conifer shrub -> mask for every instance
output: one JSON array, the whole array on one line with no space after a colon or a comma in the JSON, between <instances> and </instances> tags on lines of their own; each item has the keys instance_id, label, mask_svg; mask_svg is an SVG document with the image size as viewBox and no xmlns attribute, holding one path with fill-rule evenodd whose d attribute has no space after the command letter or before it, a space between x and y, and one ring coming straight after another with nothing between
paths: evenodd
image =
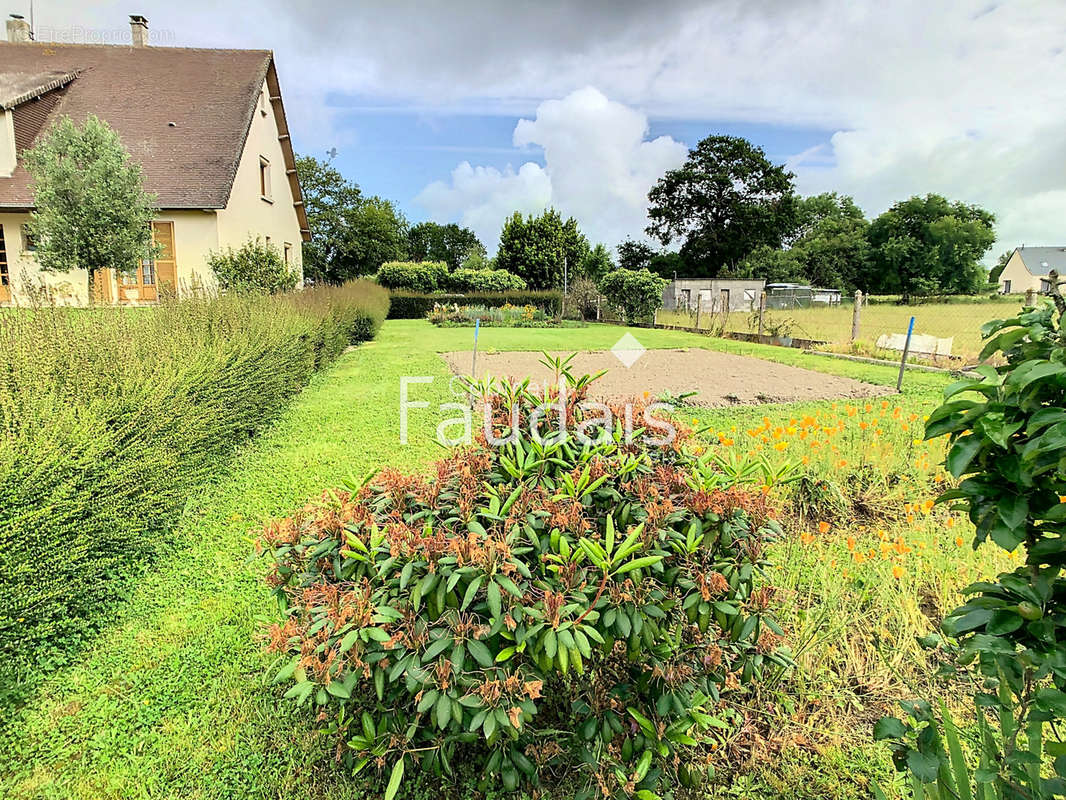
<instances>
[{"instance_id":1,"label":"conifer shrub","mask_svg":"<svg viewBox=\"0 0 1066 800\"><path fill-rule=\"evenodd\" d=\"M475 389L497 438L516 431L513 442L491 447L483 432L421 476L384 469L359 486L329 492L291 517L269 522L258 545L273 563L268 578L284 615L269 631L269 648L279 654L275 678L287 698L311 711L337 739L337 759L355 773L379 774L387 800L403 795L403 776L417 770L448 776L460 763L480 769L483 788L545 787L563 777L573 797L658 797L665 787L697 785L705 774L699 746L703 731L728 726L719 702L791 661L772 613L776 594L765 578L765 544L779 534L763 492L738 486L681 426L670 444L656 443L662 421L626 432L624 409L615 406L613 424L581 407L590 378L569 381L565 402L523 384L480 384ZM539 421L535 412L547 398L554 404Z\"/></svg>"}]
</instances>

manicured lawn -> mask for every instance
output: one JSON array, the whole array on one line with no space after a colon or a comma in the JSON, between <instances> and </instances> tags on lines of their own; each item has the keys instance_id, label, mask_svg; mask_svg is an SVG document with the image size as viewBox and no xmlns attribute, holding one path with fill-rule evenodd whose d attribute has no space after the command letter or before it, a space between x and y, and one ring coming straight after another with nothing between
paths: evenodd
<instances>
[{"instance_id":1,"label":"manicured lawn","mask_svg":"<svg viewBox=\"0 0 1066 800\"><path fill-rule=\"evenodd\" d=\"M436 329L421 321L387 321L377 340L349 352L311 384L274 426L240 454L232 470L190 503L168 549L80 662L51 676L19 716L6 720L0 745L0 797L110 798L375 797L330 768L330 743L267 682L270 664L258 638L262 618L276 615L259 580L262 565L249 558L251 538L265 517L287 511L346 479L386 465L415 470L442 452L431 439L438 417L426 411L411 413L411 444L398 445L398 386L401 375L434 376L432 385L412 388L412 400L451 401L444 364L435 352L469 349L471 329ZM796 732L789 742L776 742L781 754L745 771L752 796L862 796L869 757L877 758L874 773L887 774L884 750L868 746L867 703L878 705L901 690L891 669L915 670L911 649L885 667L872 664L878 643L894 643L926 623L922 608L940 606L960 582L956 567L974 559L937 538L937 524L929 517L899 522L927 542L904 583L881 580L886 566L857 565L846 579L839 573L849 555L844 530L809 546L783 542L774 553L782 565L774 579L784 587L787 624L805 646L799 662L804 667L755 710L762 728ZM693 411L699 422L713 425L722 447L765 447L767 453L792 453L771 448L775 429L807 415L848 417L844 406L820 404ZM646 347L714 347L885 384L894 384L895 370L676 332L640 329L634 333ZM484 329L480 338L481 349L608 349L625 330L610 325L581 329ZM948 378L913 372L898 403L904 416L927 412ZM836 459L854 458L870 448L860 436L842 435L833 445L844 454L819 454L813 465L828 473ZM903 449L917 431L903 433L898 420L892 434L894 459L913 460ZM428 779L404 784L403 797L442 796ZM744 432L767 416L767 430L751 437ZM819 603L834 610L835 619L813 611ZM787 434L798 456L799 434Z\"/></svg>"}]
</instances>

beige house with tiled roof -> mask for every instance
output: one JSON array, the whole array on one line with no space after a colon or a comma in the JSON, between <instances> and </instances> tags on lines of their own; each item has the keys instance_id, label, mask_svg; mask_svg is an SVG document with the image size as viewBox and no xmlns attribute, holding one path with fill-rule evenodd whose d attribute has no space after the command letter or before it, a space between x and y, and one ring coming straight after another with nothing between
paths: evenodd
<instances>
[{"instance_id":1,"label":"beige house with tiled roof","mask_svg":"<svg viewBox=\"0 0 1066 800\"><path fill-rule=\"evenodd\" d=\"M147 20L131 16L132 45L79 45L32 42L28 24L17 17L7 21L8 43L0 42L0 304L24 302L33 291L43 289L58 303L87 304L89 281L85 270L50 274L39 271L25 226L33 206L32 180L20 163L21 155L57 119L65 115L79 124L92 113L113 127L132 157L142 165L146 189L156 196L159 209L151 230L160 250L158 257L120 273L97 276L95 283L101 301L129 304L152 303L167 289L184 294L215 283L205 260L212 251L238 246L257 236L274 245L293 269L302 275L301 244L310 237L273 56L269 51L176 48L147 46Z\"/></svg>"},{"instance_id":2,"label":"beige house with tiled roof","mask_svg":"<svg viewBox=\"0 0 1066 800\"><path fill-rule=\"evenodd\" d=\"M999 277L999 285L1001 294L1021 294L1031 290L1040 293L1048 292L1051 284L1050 271L1056 271L1059 276L1066 276L1066 247L1043 247L1021 246L1013 251Z\"/></svg>"}]
</instances>

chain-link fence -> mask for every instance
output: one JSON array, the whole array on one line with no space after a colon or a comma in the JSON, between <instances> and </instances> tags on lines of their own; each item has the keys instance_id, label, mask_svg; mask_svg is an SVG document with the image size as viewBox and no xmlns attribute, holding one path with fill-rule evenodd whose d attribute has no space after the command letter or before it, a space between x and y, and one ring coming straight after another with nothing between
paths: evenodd
<instances>
[{"instance_id":1,"label":"chain-link fence","mask_svg":"<svg viewBox=\"0 0 1066 800\"><path fill-rule=\"evenodd\" d=\"M660 310L656 319L658 323L699 329L714 333L735 333L761 337L779 344L816 346L820 349L897 361L901 356L912 316L915 320L910 349L911 361L949 367L959 367L975 363L982 346L980 328L986 321L1013 316L1025 303L1039 302L1039 296L999 295L933 298L903 304L899 296L844 296L806 287L768 287L756 309L724 312L720 304L714 308L696 307L688 309Z\"/></svg>"}]
</instances>

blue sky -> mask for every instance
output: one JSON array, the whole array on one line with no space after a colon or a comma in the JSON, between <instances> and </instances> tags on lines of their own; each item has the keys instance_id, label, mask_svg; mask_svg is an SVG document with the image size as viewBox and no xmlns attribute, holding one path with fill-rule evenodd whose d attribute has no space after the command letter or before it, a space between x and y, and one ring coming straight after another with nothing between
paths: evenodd
<instances>
[{"instance_id":1,"label":"blue sky","mask_svg":"<svg viewBox=\"0 0 1066 800\"><path fill-rule=\"evenodd\" d=\"M545 167L544 149L537 146L515 147L511 138L519 119L533 117L533 112L527 115L424 112L369 104L336 96L328 98L328 103L337 110L334 119L339 143L312 153L322 159L329 148L336 147L335 166L358 183L366 194L377 194L395 201L412 223L427 218L427 209L415 200L425 186L435 180L445 180L456 165L462 161L504 169L508 164L516 168L528 160ZM775 163L785 163L790 157L820 145L829 153L831 129L710 120L659 119L650 117L648 139L666 135L690 147L711 133L741 136L761 146Z\"/></svg>"}]
</instances>

